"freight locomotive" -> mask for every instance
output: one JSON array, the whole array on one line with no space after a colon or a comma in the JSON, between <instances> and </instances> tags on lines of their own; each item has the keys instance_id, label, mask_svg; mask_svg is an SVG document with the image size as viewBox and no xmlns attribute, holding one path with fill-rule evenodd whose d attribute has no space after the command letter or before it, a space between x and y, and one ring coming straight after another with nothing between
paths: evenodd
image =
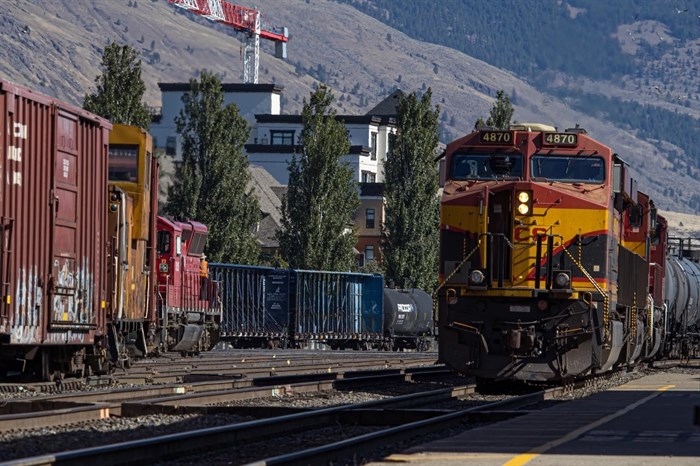
<instances>
[{"instance_id":1,"label":"freight locomotive","mask_svg":"<svg viewBox=\"0 0 700 466\"><path fill-rule=\"evenodd\" d=\"M209 264L210 274L219 286L223 309L221 339L229 342L235 347L263 347L328 348L333 349L428 350L433 340L432 300L429 294L417 289L404 290L385 288L382 275L370 274L283 269L226 264Z\"/></svg>"},{"instance_id":2,"label":"freight locomotive","mask_svg":"<svg viewBox=\"0 0 700 466\"><path fill-rule=\"evenodd\" d=\"M0 81L0 133L2 137L2 186L0 192L2 223L0 249L0 282L3 288L0 303L0 373L17 372L37 374L47 381L57 376L108 372L114 364L128 365L131 357L162 351L194 352L211 348L217 342L220 311L214 286L200 271L201 256L207 233L206 227L195 222L172 222L157 217L158 162L153 158L151 136L139 128L115 125L88 112L5 81Z\"/></svg>"},{"instance_id":3,"label":"freight locomotive","mask_svg":"<svg viewBox=\"0 0 700 466\"><path fill-rule=\"evenodd\" d=\"M561 131L547 125L521 124L502 131L483 127L447 145L445 156L446 173L441 203L440 258L440 285L436 293L440 361L461 372L489 380L559 381L602 372L669 354L687 354L698 347L698 295L700 291L699 254L685 243L668 241L665 221L648 195L639 191L628 166L612 149L590 137L584 129L578 127Z\"/></svg>"}]
</instances>

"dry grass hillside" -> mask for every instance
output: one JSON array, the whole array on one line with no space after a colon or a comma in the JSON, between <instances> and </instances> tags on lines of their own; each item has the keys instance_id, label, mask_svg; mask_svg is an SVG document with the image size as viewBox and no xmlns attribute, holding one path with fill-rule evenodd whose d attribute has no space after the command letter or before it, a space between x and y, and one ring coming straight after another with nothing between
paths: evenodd
<instances>
[{"instance_id":1,"label":"dry grass hillside","mask_svg":"<svg viewBox=\"0 0 700 466\"><path fill-rule=\"evenodd\" d=\"M684 238L700 238L700 216L675 212L665 211L661 211L659 213L667 219L669 235L672 236Z\"/></svg>"},{"instance_id":2,"label":"dry grass hillside","mask_svg":"<svg viewBox=\"0 0 700 466\"><path fill-rule=\"evenodd\" d=\"M470 131L477 116L487 116L498 89L517 94L514 119L521 122L538 121L564 128L579 124L595 137L609 145L634 167L644 166L637 174L641 189L651 194L659 207L672 211L690 213L683 203L665 198L662 186L674 186L686 193L698 193L699 180L671 172L663 148L639 140L634 133L574 111L563 102L541 93L512 74L451 49L414 40L345 5L323 0L257 0L254 5L261 10L265 21L289 28L288 61L272 58L272 44L261 42L260 82L274 82L284 87L283 113L297 113L316 82L309 73L317 75L320 66L336 96L340 113L360 114L373 106L395 87L411 92L432 87L434 103L440 105L444 123L454 136ZM25 0L6 4L0 23L0 76L80 105L85 92L91 91L104 45L113 40L134 46L142 52L144 75L148 88L146 100L152 106L160 105L157 81L186 81L203 68L222 74L226 82L241 82L242 70L240 39L225 33L227 29L200 18L193 19L163 0ZM589 83L585 85L608 86L612 83Z\"/></svg>"}]
</instances>

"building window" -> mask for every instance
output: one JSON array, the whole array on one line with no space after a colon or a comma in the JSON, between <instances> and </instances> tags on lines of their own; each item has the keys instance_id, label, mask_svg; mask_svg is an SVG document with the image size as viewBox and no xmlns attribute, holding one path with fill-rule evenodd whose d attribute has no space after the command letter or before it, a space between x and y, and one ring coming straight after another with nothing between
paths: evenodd
<instances>
[{"instance_id":1,"label":"building window","mask_svg":"<svg viewBox=\"0 0 700 466\"><path fill-rule=\"evenodd\" d=\"M371 156L371 160L376 160L377 158L377 132L371 132L370 151Z\"/></svg>"},{"instance_id":2,"label":"building window","mask_svg":"<svg viewBox=\"0 0 700 466\"><path fill-rule=\"evenodd\" d=\"M166 155L175 156L176 154L176 148L177 140L176 136L168 136L166 142Z\"/></svg>"},{"instance_id":3,"label":"building window","mask_svg":"<svg viewBox=\"0 0 700 466\"><path fill-rule=\"evenodd\" d=\"M376 174L372 172L366 171L362 171L362 182L365 183L372 183L376 182Z\"/></svg>"},{"instance_id":4,"label":"building window","mask_svg":"<svg viewBox=\"0 0 700 466\"><path fill-rule=\"evenodd\" d=\"M365 248L365 261L367 262L371 261L375 259L374 254L374 245L366 245Z\"/></svg>"},{"instance_id":5,"label":"building window","mask_svg":"<svg viewBox=\"0 0 700 466\"><path fill-rule=\"evenodd\" d=\"M294 137L295 131L291 130L286 130L282 131L270 130L271 140L271 145L294 145Z\"/></svg>"},{"instance_id":6,"label":"building window","mask_svg":"<svg viewBox=\"0 0 700 466\"><path fill-rule=\"evenodd\" d=\"M375 209L373 208L370 208L366 209L366 228L369 229L373 229L375 226Z\"/></svg>"}]
</instances>

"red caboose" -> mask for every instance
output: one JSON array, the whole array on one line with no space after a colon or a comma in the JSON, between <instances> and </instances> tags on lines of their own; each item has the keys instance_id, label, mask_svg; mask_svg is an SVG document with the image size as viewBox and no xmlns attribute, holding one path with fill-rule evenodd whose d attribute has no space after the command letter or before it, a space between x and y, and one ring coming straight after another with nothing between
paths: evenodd
<instances>
[{"instance_id":1,"label":"red caboose","mask_svg":"<svg viewBox=\"0 0 700 466\"><path fill-rule=\"evenodd\" d=\"M206 259L203 253L208 233L207 227L197 221L175 222L158 216L157 260L158 266L158 285L157 306L159 319L164 330L162 337L163 349L168 351L197 352L211 349L219 339L221 316L221 308L214 283L210 280L206 271Z\"/></svg>"}]
</instances>

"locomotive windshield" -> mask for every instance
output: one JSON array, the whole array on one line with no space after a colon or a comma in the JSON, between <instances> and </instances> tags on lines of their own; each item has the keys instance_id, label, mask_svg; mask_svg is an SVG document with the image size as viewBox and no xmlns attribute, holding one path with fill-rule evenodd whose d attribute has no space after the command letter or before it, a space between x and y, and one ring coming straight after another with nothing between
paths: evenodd
<instances>
[{"instance_id":1,"label":"locomotive windshield","mask_svg":"<svg viewBox=\"0 0 700 466\"><path fill-rule=\"evenodd\" d=\"M119 181L138 182L138 162L139 146L130 144L109 144L109 181Z\"/></svg>"},{"instance_id":2,"label":"locomotive windshield","mask_svg":"<svg viewBox=\"0 0 700 466\"><path fill-rule=\"evenodd\" d=\"M452 168L452 178L458 180L490 180L508 178L522 178L523 169L522 156L519 154L504 154L496 153L494 154L456 154L453 159Z\"/></svg>"},{"instance_id":3,"label":"locomotive windshield","mask_svg":"<svg viewBox=\"0 0 700 466\"><path fill-rule=\"evenodd\" d=\"M531 160L531 175L532 179L543 179L547 181L555 181L600 184L605 180L605 169L604 159L597 157L563 156L541 155L534 155Z\"/></svg>"}]
</instances>

